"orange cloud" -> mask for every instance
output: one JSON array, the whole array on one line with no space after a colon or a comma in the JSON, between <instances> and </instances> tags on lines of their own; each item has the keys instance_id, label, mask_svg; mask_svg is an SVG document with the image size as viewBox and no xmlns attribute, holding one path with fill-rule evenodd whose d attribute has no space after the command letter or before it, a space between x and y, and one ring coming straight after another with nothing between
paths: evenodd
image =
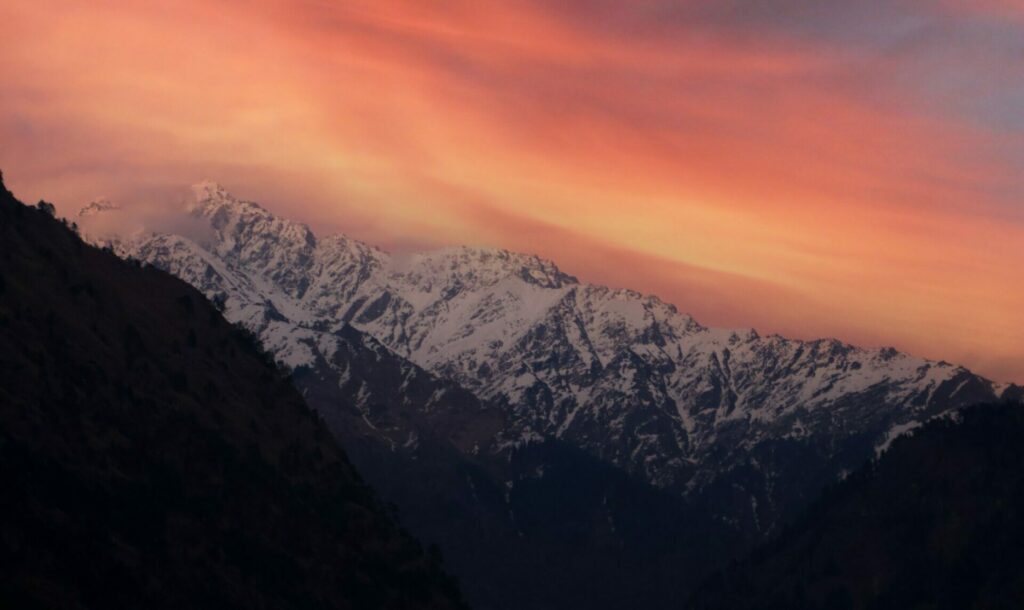
<instances>
[{"instance_id":1,"label":"orange cloud","mask_svg":"<svg viewBox=\"0 0 1024 610\"><path fill-rule=\"evenodd\" d=\"M541 252L581 277L658 293L706 323L891 344L931 357L960 361L998 378L1024 380L1024 221L1015 205L1024 189L1018 174L1024 150L1014 129L978 120L973 102L948 91L947 66L970 65L972 55L935 51L929 28L902 30L879 42L838 20L807 36L802 25L707 14L715 5L694 2L677 15L674 3L640 2L628 9L595 2L576 12L528 2L219 2L97 2L40 0L29 5L0 7L0 161L16 194L53 199L64 214L96 195L169 204L183 186L208 176L322 230L337 229L383 245L480 243ZM947 13L922 13L947 28L957 25ZM999 109L1002 88L987 93Z\"/></svg>"}]
</instances>

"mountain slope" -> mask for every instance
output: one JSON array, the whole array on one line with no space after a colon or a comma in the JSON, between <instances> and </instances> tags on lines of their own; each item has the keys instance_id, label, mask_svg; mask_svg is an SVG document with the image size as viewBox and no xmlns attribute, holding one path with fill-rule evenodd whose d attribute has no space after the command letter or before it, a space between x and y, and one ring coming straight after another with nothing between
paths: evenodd
<instances>
[{"instance_id":1,"label":"mountain slope","mask_svg":"<svg viewBox=\"0 0 1024 610\"><path fill-rule=\"evenodd\" d=\"M6 607L155 608L463 608L455 585L406 533L391 521L375 495L364 485L328 431L248 334L230 325L195 289L157 269L134 265L89 246L44 211L23 206L0 187L0 480L5 488L0 501L0 604Z\"/></svg>"},{"instance_id":2,"label":"mountain slope","mask_svg":"<svg viewBox=\"0 0 1024 610\"><path fill-rule=\"evenodd\" d=\"M294 368L293 377L309 404L319 411L360 472L399 510L402 521L423 541L437 544L444 552L446 564L460 579L468 600L481 609L565 608L578 606L610 610L641 602L647 608L669 608L703 573L709 556L691 550L706 547L714 535L721 548L729 548L728 532L689 510L681 499L652 487L558 440L510 445L500 452L493 450L507 424L504 413L449 381L438 378L394 354L377 341L347 325L333 332L294 328L278 346L307 346L316 357Z\"/></svg>"},{"instance_id":3,"label":"mountain slope","mask_svg":"<svg viewBox=\"0 0 1024 610\"><path fill-rule=\"evenodd\" d=\"M770 533L840 473L855 468L900 432L962 405L996 399L1007 391L961 367L914 358L890 349L862 349L832 340L803 342L759 335L752 330L709 329L654 297L581 283L541 258L498 250L454 248L403 257L392 255L343 236L317 238L306 226L280 218L253 203L238 200L214 183L194 186L188 212L209 230L197 236L143 233L116 238L118 251L169 270L226 305L226 315L256 332L277 357L295 368L331 357L332 343L316 341L310 333L334 333L349 325L369 335L398 355L500 407L506 422L493 444L497 452L533 440L556 438L660 487L701 502L739 530L758 537Z\"/></svg>"},{"instance_id":4,"label":"mountain slope","mask_svg":"<svg viewBox=\"0 0 1024 610\"><path fill-rule=\"evenodd\" d=\"M806 516L775 541L704 586L691 605L692 609L875 608L993 609L1019 607L1024 597L1024 562L1019 551L1024 543L1024 417L1024 407L1018 404L965 409L958 417L933 421L908 437L899 438L879 461L859 471L827 493Z\"/></svg>"},{"instance_id":5,"label":"mountain slope","mask_svg":"<svg viewBox=\"0 0 1024 610\"><path fill-rule=\"evenodd\" d=\"M295 277L269 262L271 281L247 275L222 254L202 248L184 235L151 235L134 245L132 255L155 262L204 289L211 298L226 305L226 314L254 329L280 360L293 367L293 377L309 404L319 411L361 473L400 511L402 519L420 539L439 545L474 607L495 609L558 608L584 603L589 607L615 609L641 600L649 608L670 607L710 566L709 552L720 558L737 542L722 526L690 511L686 503L556 439L511 437L507 412L396 355L377 340L346 324L331 325L308 317L270 284L283 281L294 294L304 289L282 278ZM307 248L308 232L284 226L254 205L241 210L244 222L214 213L210 224L228 232L222 246L247 260L289 260L287 267L312 267L309 256L276 254L270 235L285 242L284 250ZM340 265L337 274L324 273L322 283L343 292L347 282L360 282L360 274L354 266ZM341 249L361 261L379 251L355 246ZM246 235L260 234L258 249ZM114 242L123 254L127 244ZM335 247L344 241L326 240Z\"/></svg>"}]
</instances>

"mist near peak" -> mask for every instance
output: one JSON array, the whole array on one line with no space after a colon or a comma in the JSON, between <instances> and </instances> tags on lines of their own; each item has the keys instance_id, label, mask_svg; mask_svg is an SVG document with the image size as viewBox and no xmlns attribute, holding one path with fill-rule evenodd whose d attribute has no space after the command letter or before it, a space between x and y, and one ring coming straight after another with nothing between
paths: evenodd
<instances>
[{"instance_id":1,"label":"mist near peak","mask_svg":"<svg viewBox=\"0 0 1024 610\"><path fill-rule=\"evenodd\" d=\"M152 234L175 234L201 244L209 243L214 237L214 230L205 220L190 213L189 202L186 198L173 202L140 201L123 203L103 198L99 198L82 207L74 219L81 233L92 240L103 243L110 243Z\"/></svg>"}]
</instances>

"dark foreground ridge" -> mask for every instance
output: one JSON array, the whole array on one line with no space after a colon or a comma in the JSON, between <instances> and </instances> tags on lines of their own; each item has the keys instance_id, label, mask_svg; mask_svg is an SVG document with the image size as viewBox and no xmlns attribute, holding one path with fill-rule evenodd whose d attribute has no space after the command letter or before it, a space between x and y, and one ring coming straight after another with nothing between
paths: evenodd
<instances>
[{"instance_id":1,"label":"dark foreground ridge","mask_svg":"<svg viewBox=\"0 0 1024 610\"><path fill-rule=\"evenodd\" d=\"M935 420L909 437L898 438L887 453L825 494L799 523L747 560L708 582L696 596L690 607L701 610L896 609L918 608L935 610L1020 608L1024 600L1024 465L1024 407L1018 404L966 408L956 419Z\"/></svg>"},{"instance_id":2,"label":"dark foreground ridge","mask_svg":"<svg viewBox=\"0 0 1024 610\"><path fill-rule=\"evenodd\" d=\"M42 205L32 209L21 204L0 184L0 486L0 608L463 608L457 588L431 555L390 520L374 493L362 482L326 428L248 334L232 326L195 289L161 271L133 264L85 244Z\"/></svg>"}]
</instances>

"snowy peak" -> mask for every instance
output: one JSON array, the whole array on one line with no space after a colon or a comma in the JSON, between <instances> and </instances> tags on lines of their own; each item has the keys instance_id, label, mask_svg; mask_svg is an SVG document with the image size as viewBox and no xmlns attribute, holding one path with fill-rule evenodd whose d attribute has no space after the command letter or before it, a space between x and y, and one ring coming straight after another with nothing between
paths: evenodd
<instances>
[{"instance_id":1,"label":"snowy peak","mask_svg":"<svg viewBox=\"0 0 1024 610\"><path fill-rule=\"evenodd\" d=\"M514 253L500 249L464 247L452 247L414 255L407 265L397 265L395 271L409 283L421 287L441 281L467 289L479 289L488 287L508 278L514 278L542 288L558 288L579 282L576 278L561 271L552 262L533 255Z\"/></svg>"},{"instance_id":2,"label":"snowy peak","mask_svg":"<svg viewBox=\"0 0 1024 610\"><path fill-rule=\"evenodd\" d=\"M232 195L220 184L211 180L207 180L191 186L191 197L186 203L186 211L194 216L207 219L215 230L224 230L228 227L235 228L247 228L261 223L281 226L295 226L299 231L310 232L304 225L281 219L254 202L241 200Z\"/></svg>"},{"instance_id":3,"label":"snowy peak","mask_svg":"<svg viewBox=\"0 0 1024 610\"><path fill-rule=\"evenodd\" d=\"M204 181L192 186L193 200L187 207L192 215L206 220L214 232L214 239L202 245L223 259L231 259L279 288L291 298L302 297L309 285L308 273L314 262L316 240L311 230L305 225L280 218L254 203L237 199L215 181Z\"/></svg>"},{"instance_id":4,"label":"snowy peak","mask_svg":"<svg viewBox=\"0 0 1024 610\"><path fill-rule=\"evenodd\" d=\"M114 210L119 210L120 206L105 198L101 198L91 202L79 210L78 215L80 217L88 217L97 215L106 212Z\"/></svg>"},{"instance_id":5,"label":"snowy peak","mask_svg":"<svg viewBox=\"0 0 1024 610\"><path fill-rule=\"evenodd\" d=\"M189 210L201 209L211 205L231 203L237 203L237 200L220 184L212 180L204 180L191 186L192 199L189 203Z\"/></svg>"}]
</instances>

